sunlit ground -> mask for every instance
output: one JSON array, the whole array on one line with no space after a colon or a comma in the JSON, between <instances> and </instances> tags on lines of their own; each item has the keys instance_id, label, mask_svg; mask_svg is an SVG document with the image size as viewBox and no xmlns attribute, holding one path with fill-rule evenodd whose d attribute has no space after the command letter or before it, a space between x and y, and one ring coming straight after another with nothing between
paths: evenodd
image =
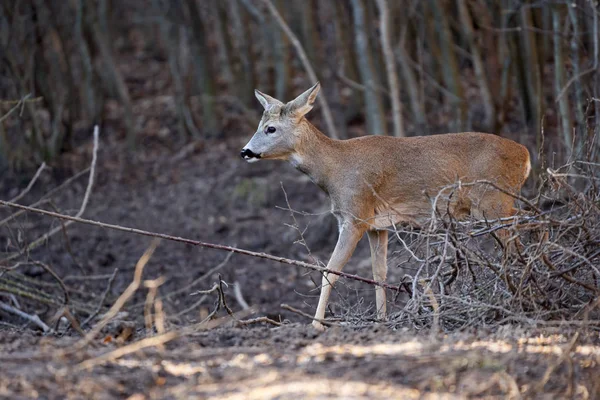
<instances>
[{"instance_id":1,"label":"sunlit ground","mask_svg":"<svg viewBox=\"0 0 600 400\"><path fill-rule=\"evenodd\" d=\"M72 398L129 398L133 400L170 398L271 399L327 399L332 398L355 399L433 399L477 397L518 399L532 397L593 399L600 395L600 339L597 333L580 333L577 337L567 330L560 334L542 334L511 328L488 335L459 333L432 337L427 333L372 330L333 329L318 335L303 324L278 328L224 328L174 340L161 349L153 347L88 368L79 367L81 362L120 348L118 344L112 343L65 357L56 356L56 348L71 347L73 338L39 338L40 357L30 357L0 343L0 398L37 398L46 393L61 393ZM236 345L223 343L223 336L236 338Z\"/></svg>"}]
</instances>

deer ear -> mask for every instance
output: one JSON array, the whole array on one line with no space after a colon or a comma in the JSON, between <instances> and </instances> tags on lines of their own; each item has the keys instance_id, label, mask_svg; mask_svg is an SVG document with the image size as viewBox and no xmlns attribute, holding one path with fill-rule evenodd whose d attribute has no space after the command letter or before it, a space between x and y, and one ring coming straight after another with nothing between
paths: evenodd
<instances>
[{"instance_id":1,"label":"deer ear","mask_svg":"<svg viewBox=\"0 0 600 400\"><path fill-rule=\"evenodd\" d=\"M255 90L255 95L266 111L274 105L284 106L282 102L272 97L257 90Z\"/></svg>"},{"instance_id":2,"label":"deer ear","mask_svg":"<svg viewBox=\"0 0 600 400\"><path fill-rule=\"evenodd\" d=\"M320 90L320 84L318 81L316 84L293 100L288 104L290 111L294 113L297 117L301 117L307 114L313 107L315 101Z\"/></svg>"}]
</instances>

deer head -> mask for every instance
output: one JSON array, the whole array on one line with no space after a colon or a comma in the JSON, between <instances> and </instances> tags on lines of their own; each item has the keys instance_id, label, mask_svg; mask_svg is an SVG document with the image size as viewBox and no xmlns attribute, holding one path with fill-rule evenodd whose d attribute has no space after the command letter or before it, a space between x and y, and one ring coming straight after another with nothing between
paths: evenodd
<instances>
[{"instance_id":1,"label":"deer head","mask_svg":"<svg viewBox=\"0 0 600 400\"><path fill-rule=\"evenodd\" d=\"M320 89L320 85L319 82L293 100L285 104L278 100L255 89L255 95L265 109L257 130L251 139L241 152L242 158L249 162L255 162L261 159L273 159L288 160L295 151L300 142L305 130L301 128L305 121L304 117L312 108Z\"/></svg>"}]
</instances>

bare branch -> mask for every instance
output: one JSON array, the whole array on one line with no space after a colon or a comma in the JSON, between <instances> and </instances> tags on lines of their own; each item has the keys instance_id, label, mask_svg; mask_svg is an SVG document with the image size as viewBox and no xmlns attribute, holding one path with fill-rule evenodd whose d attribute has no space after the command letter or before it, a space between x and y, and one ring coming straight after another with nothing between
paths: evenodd
<instances>
[{"instance_id":1,"label":"bare branch","mask_svg":"<svg viewBox=\"0 0 600 400\"><path fill-rule=\"evenodd\" d=\"M100 222L61 214L12 203L0 200L0 205L4 205L40 214L75 222L146 236L154 237L167 240L184 243L196 246L228 251L231 252L275 261L284 264L292 265L309 269L323 273L329 273L350 279L382 287L396 291L402 291L401 287L396 286L366 278L356 275L328 269L320 266L304 262L271 255L266 253L260 253L229 246L210 243L159 233L152 232L134 228ZM16 257L8 256L10 257L4 260L11 259Z\"/></svg>"},{"instance_id":2,"label":"bare branch","mask_svg":"<svg viewBox=\"0 0 600 400\"><path fill-rule=\"evenodd\" d=\"M5 310L3 311L9 312L27 320L33 323L40 328L41 328L44 333L51 331L51 328L47 325L36 315L32 315L28 314L9 305L3 302L0 302L0 309Z\"/></svg>"}]
</instances>

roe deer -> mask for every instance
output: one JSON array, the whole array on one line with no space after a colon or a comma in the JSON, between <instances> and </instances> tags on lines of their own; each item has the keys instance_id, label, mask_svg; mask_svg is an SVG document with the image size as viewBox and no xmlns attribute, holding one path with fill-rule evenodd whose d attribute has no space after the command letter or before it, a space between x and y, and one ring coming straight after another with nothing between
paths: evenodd
<instances>
[{"instance_id":1,"label":"roe deer","mask_svg":"<svg viewBox=\"0 0 600 400\"><path fill-rule=\"evenodd\" d=\"M364 233L368 234L374 280L385 281L387 273L387 227L397 223L422 224L432 215L432 203L428 195L435 196L441 188L457 181L470 182L481 180L491 181L508 192L506 193L490 187L464 186L442 205L438 202L438 209L449 212L458 219L471 215L477 218L499 218L514 215L514 200L508 193L518 192L531 171L529 151L522 144L490 134L478 133L462 133L400 138L381 136L368 136L346 140L332 140L312 125L305 117L312 108L321 87L317 84L287 104L256 90L255 94L265 110L256 132L240 154L248 163L264 159L287 160L296 168L310 177L331 198L331 211L338 220L339 234L338 241L327 265L327 269L339 271L344 267ZM332 287L339 276L332 274L323 274L320 296L313 324L317 329L324 329L319 321L323 319ZM386 297L383 287L376 287L376 304L378 318L384 319L386 312Z\"/></svg>"}]
</instances>

